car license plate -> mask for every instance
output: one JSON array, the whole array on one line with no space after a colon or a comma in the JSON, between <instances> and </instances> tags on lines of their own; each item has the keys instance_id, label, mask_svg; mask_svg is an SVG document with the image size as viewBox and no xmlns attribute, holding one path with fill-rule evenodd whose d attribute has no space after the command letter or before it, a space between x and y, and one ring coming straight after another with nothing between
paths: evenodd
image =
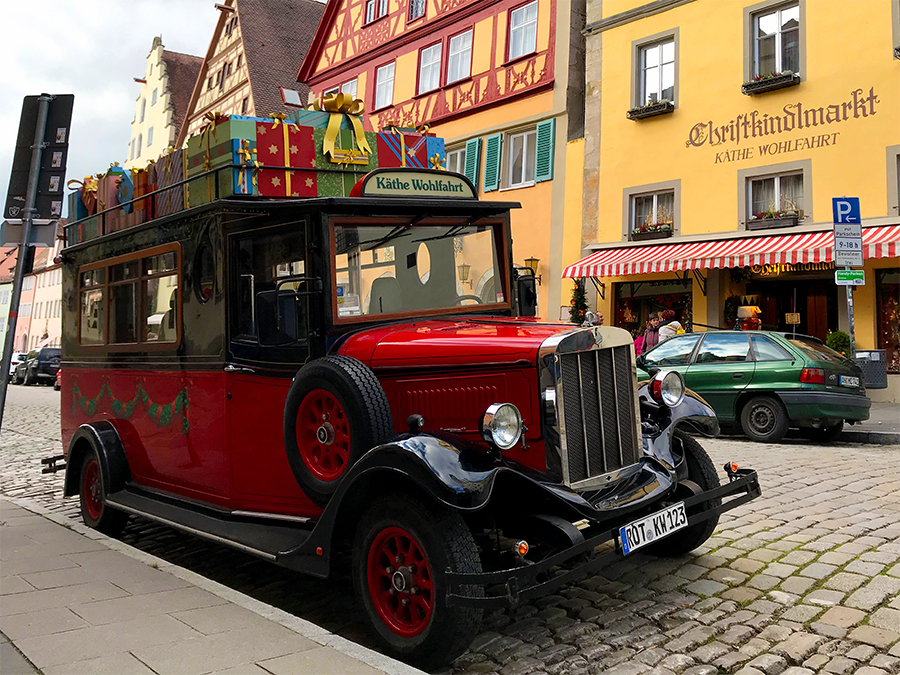
<instances>
[{"instance_id":1,"label":"car license plate","mask_svg":"<svg viewBox=\"0 0 900 675\"><path fill-rule=\"evenodd\" d=\"M859 387L860 383L859 377L853 376L845 376L841 375L840 378L840 383L842 386L853 387Z\"/></svg>"},{"instance_id":2,"label":"car license plate","mask_svg":"<svg viewBox=\"0 0 900 675\"><path fill-rule=\"evenodd\" d=\"M680 502L663 510L620 528L619 532L623 551L625 555L687 526L687 520L684 503Z\"/></svg>"}]
</instances>

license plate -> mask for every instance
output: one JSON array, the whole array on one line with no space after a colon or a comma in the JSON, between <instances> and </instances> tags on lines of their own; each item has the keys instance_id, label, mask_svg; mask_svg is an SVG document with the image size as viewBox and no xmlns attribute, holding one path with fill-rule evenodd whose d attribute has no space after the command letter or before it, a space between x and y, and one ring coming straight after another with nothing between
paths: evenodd
<instances>
[{"instance_id":1,"label":"license plate","mask_svg":"<svg viewBox=\"0 0 900 675\"><path fill-rule=\"evenodd\" d=\"M842 386L853 387L859 387L860 383L859 377L853 376L845 376L841 375L840 378L840 383Z\"/></svg>"},{"instance_id":2,"label":"license plate","mask_svg":"<svg viewBox=\"0 0 900 675\"><path fill-rule=\"evenodd\" d=\"M625 555L687 526L687 519L683 501L670 507L620 528L619 532L623 551Z\"/></svg>"}]
</instances>

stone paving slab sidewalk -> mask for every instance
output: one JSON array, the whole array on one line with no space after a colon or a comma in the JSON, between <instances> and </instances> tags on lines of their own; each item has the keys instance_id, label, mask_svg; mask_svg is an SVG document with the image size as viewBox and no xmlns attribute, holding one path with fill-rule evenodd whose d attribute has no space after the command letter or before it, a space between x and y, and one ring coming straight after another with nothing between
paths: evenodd
<instances>
[{"instance_id":1,"label":"stone paving slab sidewalk","mask_svg":"<svg viewBox=\"0 0 900 675\"><path fill-rule=\"evenodd\" d=\"M226 673L286 675L318 674L379 675L384 673L414 675L422 672L333 634L317 626L101 534L25 500L0 498L0 669L2 673L58 675L78 674Z\"/></svg>"}]
</instances>

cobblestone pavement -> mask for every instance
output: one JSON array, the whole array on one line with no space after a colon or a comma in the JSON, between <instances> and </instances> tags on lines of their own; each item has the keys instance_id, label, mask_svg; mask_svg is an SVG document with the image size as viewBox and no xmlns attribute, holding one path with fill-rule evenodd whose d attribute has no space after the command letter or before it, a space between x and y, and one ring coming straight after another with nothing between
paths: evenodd
<instances>
[{"instance_id":1,"label":"cobblestone pavement","mask_svg":"<svg viewBox=\"0 0 900 675\"><path fill-rule=\"evenodd\" d=\"M900 458L900 446L835 445L814 447L798 441L768 446L732 439L702 440L718 466L730 459L759 470L763 497L724 515L712 539L694 554L671 560L637 554L587 579L516 610L491 612L470 650L442 674L480 673L573 675L607 673L618 675L706 675L716 673L791 675L819 672L838 674L877 675L900 672ZM329 582L308 579L239 553L134 518L123 537L126 542L314 622L351 639L371 645L352 598L346 569ZM62 475L41 476L39 458L59 451L58 394L49 389L12 387L0 443L0 492L32 499L77 518L77 500L61 498Z\"/></svg>"}]
</instances>

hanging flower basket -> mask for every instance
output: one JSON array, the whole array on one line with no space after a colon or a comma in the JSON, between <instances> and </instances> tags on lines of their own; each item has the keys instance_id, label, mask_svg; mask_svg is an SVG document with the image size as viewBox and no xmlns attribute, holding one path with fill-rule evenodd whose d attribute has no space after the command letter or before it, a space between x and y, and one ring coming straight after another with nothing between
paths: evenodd
<instances>
[{"instance_id":1,"label":"hanging flower basket","mask_svg":"<svg viewBox=\"0 0 900 675\"><path fill-rule=\"evenodd\" d=\"M742 88L742 93L746 95L754 95L783 88L799 85L801 80L798 74L789 71L778 74L773 73L765 75L759 76L748 82L743 83Z\"/></svg>"},{"instance_id":2,"label":"hanging flower basket","mask_svg":"<svg viewBox=\"0 0 900 675\"><path fill-rule=\"evenodd\" d=\"M673 101L663 100L658 102L633 108L627 111L627 118L631 120L637 120L657 116L674 112L674 105Z\"/></svg>"}]
</instances>

